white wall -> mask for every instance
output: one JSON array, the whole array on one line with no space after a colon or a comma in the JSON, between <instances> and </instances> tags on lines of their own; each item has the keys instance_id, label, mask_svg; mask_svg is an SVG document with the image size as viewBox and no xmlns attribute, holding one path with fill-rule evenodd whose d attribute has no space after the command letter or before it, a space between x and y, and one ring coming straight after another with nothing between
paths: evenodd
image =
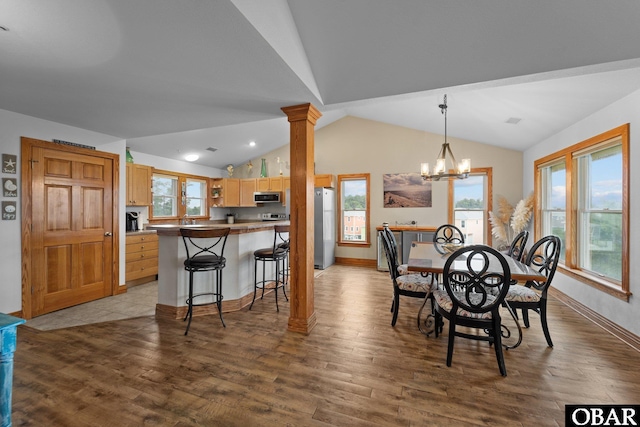
<instances>
[{"instance_id":1,"label":"white wall","mask_svg":"<svg viewBox=\"0 0 640 427\"><path fill-rule=\"evenodd\" d=\"M436 227L448 221L448 185L446 181L432 183L432 208L383 208L383 174L419 172L421 162L434 163L444 140L444 136L349 116L317 130L315 137L315 165L317 174L331 174L370 173L371 247L367 249L348 247L336 247L336 257L371 259L377 258L375 228L385 222L392 224L416 221L418 225ZM472 167L493 167L493 196L504 195L513 205L522 198L522 156L521 152L454 138L448 138L453 152L458 158L471 158Z\"/></svg>"},{"instance_id":2,"label":"white wall","mask_svg":"<svg viewBox=\"0 0 640 427\"><path fill-rule=\"evenodd\" d=\"M13 154L18 156L18 165L17 176L21 192L22 188L20 162L20 153L21 147L20 140L22 136L49 141L53 139L58 139L97 147L97 150L124 155L125 149L125 141L119 138L15 113L0 109L0 146L2 154ZM20 209L21 195L16 201L18 208L18 215L15 221L0 221L0 234L2 238L0 246L0 269L2 276L0 283L0 312L9 313L21 311L21 213ZM122 213L120 220L121 248L124 244L124 213ZM120 178L121 183L125 183L125 171L122 167ZM120 204L124 205L125 193L120 191ZM124 274L124 266L121 260L121 274ZM10 200L8 197L1 200ZM4 177L10 175L0 174Z\"/></svg>"},{"instance_id":3,"label":"white wall","mask_svg":"<svg viewBox=\"0 0 640 427\"><path fill-rule=\"evenodd\" d=\"M219 169L205 166L194 163L183 161L179 161L133 151L129 151L133 158L134 162L143 165L151 166L157 169L207 177L213 178L216 177L222 177L222 171Z\"/></svg>"},{"instance_id":4,"label":"white wall","mask_svg":"<svg viewBox=\"0 0 640 427\"><path fill-rule=\"evenodd\" d=\"M526 195L534 189L534 161L547 155L597 135L626 123L630 123L630 263L630 291L635 294L639 293L638 276L640 270L638 262L640 231L635 213L640 211L638 202L640 195L640 188L635 185L635 171L640 169L640 132L640 91L637 91L619 101L614 103L540 143L524 152L523 191ZM560 273L555 276L553 286L567 295L636 335L640 335L640 301L632 294L628 303Z\"/></svg>"}]
</instances>

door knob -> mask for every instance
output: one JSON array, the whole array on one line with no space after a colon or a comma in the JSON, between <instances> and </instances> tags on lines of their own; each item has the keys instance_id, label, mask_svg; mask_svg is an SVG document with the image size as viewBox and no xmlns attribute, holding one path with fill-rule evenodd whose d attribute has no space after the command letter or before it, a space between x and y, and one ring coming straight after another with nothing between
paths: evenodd
<instances>
[{"instance_id":1,"label":"door knob","mask_svg":"<svg viewBox=\"0 0 640 427\"><path fill-rule=\"evenodd\" d=\"M112 236L112 232L106 232L105 231L104 236Z\"/></svg>"}]
</instances>

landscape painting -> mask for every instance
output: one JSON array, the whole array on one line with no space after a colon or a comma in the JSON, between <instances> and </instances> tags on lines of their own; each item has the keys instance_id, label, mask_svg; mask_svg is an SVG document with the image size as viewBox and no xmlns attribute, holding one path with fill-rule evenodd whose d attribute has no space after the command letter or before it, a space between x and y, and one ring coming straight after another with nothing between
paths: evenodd
<instances>
[{"instance_id":1,"label":"landscape painting","mask_svg":"<svg viewBox=\"0 0 640 427\"><path fill-rule=\"evenodd\" d=\"M432 207L432 191L431 182L424 181L419 173L403 173L399 174L383 174L383 208L418 207Z\"/></svg>"}]
</instances>

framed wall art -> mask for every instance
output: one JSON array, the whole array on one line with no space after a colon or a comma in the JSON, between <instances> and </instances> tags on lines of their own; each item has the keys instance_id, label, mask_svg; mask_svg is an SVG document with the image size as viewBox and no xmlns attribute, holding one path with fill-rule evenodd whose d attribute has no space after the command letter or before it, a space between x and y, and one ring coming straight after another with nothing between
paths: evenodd
<instances>
[{"instance_id":1,"label":"framed wall art","mask_svg":"<svg viewBox=\"0 0 640 427\"><path fill-rule=\"evenodd\" d=\"M17 211L16 202L12 201L2 201L2 220L15 220L17 215L16 212Z\"/></svg>"},{"instance_id":2,"label":"framed wall art","mask_svg":"<svg viewBox=\"0 0 640 427\"><path fill-rule=\"evenodd\" d=\"M424 181L419 173L400 173L396 174L383 174L383 208L432 207L432 191L431 182Z\"/></svg>"},{"instance_id":3,"label":"framed wall art","mask_svg":"<svg viewBox=\"0 0 640 427\"><path fill-rule=\"evenodd\" d=\"M18 197L18 192L17 179L15 178L3 178L2 180L3 194L4 197Z\"/></svg>"},{"instance_id":4,"label":"framed wall art","mask_svg":"<svg viewBox=\"0 0 640 427\"><path fill-rule=\"evenodd\" d=\"M2 155L2 172L4 173L11 174L15 174L17 173L16 169L17 167L17 155L3 154Z\"/></svg>"}]
</instances>

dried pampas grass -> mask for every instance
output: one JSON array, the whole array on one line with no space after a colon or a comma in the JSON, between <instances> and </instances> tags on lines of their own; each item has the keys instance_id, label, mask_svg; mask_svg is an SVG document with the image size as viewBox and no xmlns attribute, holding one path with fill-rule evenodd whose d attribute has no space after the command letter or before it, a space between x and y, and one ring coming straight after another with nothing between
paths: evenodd
<instances>
[{"instance_id":1,"label":"dried pampas grass","mask_svg":"<svg viewBox=\"0 0 640 427\"><path fill-rule=\"evenodd\" d=\"M507 200L504 196L498 196L498 217L500 222L504 225L508 224L510 220L512 213L514 209L513 207Z\"/></svg>"},{"instance_id":2,"label":"dried pampas grass","mask_svg":"<svg viewBox=\"0 0 640 427\"><path fill-rule=\"evenodd\" d=\"M508 241L507 230L504 223L499 215L495 215L492 211L489 214L489 219L492 226L492 235L500 241Z\"/></svg>"},{"instance_id":3,"label":"dried pampas grass","mask_svg":"<svg viewBox=\"0 0 640 427\"><path fill-rule=\"evenodd\" d=\"M498 196L498 207L497 214L493 212L489 212L489 218L492 228L492 234L498 241L499 245L508 246L516 235L527 228L533 214L534 200L534 195L532 192L528 197L518 202L515 208L502 196Z\"/></svg>"},{"instance_id":4,"label":"dried pampas grass","mask_svg":"<svg viewBox=\"0 0 640 427\"><path fill-rule=\"evenodd\" d=\"M518 202L511 218L511 227L516 235L521 232L527 227L530 220L532 216L533 210L533 206L534 202L533 193L531 193L527 198L522 200Z\"/></svg>"}]
</instances>

